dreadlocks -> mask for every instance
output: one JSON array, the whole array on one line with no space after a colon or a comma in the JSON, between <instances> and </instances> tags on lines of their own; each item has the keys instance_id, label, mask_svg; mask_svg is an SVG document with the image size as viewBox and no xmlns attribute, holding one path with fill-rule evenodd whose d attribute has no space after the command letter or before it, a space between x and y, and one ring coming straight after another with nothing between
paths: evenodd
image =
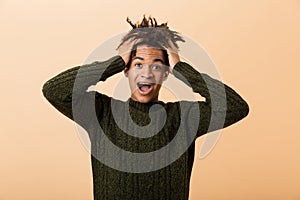
<instances>
[{"instance_id":1,"label":"dreadlocks","mask_svg":"<svg viewBox=\"0 0 300 200\"><path fill-rule=\"evenodd\" d=\"M169 41L177 48L178 48L177 41L185 42L185 40L180 36L178 32L170 30L166 23L158 24L156 19L153 17L149 16L147 20L144 14L142 22L141 23L137 22L134 25L131 20L127 17L127 22L132 26L132 30L122 38L121 42L117 49L128 40L137 40L144 44L148 44L154 46L160 46L166 48L170 47Z\"/></svg>"}]
</instances>

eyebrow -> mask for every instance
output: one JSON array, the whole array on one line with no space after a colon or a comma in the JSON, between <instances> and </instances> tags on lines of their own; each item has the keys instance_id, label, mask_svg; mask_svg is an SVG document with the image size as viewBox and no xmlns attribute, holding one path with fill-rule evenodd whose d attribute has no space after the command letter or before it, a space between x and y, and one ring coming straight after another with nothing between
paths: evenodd
<instances>
[{"instance_id":1,"label":"eyebrow","mask_svg":"<svg viewBox=\"0 0 300 200\"><path fill-rule=\"evenodd\" d=\"M136 56L131 60L139 59L140 60L144 60L144 58Z\"/></svg>"},{"instance_id":2,"label":"eyebrow","mask_svg":"<svg viewBox=\"0 0 300 200\"><path fill-rule=\"evenodd\" d=\"M152 61L154 62L162 62L160 63L164 64L164 61L162 59L158 58L157 58ZM137 56L135 57L131 60L139 59L140 60L144 60L144 58Z\"/></svg>"}]
</instances>

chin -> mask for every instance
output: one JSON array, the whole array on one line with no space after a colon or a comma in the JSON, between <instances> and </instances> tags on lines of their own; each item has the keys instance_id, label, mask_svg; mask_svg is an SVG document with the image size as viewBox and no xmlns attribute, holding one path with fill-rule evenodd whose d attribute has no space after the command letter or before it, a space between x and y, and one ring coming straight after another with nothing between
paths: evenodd
<instances>
[{"instance_id":1,"label":"chin","mask_svg":"<svg viewBox=\"0 0 300 200\"><path fill-rule=\"evenodd\" d=\"M140 96L138 97L132 97L132 99L141 103L158 102L157 101L159 100L157 98L153 98L145 96Z\"/></svg>"},{"instance_id":2,"label":"chin","mask_svg":"<svg viewBox=\"0 0 300 200\"><path fill-rule=\"evenodd\" d=\"M143 103L155 102L151 99L145 98L140 98L139 97L138 102Z\"/></svg>"}]
</instances>

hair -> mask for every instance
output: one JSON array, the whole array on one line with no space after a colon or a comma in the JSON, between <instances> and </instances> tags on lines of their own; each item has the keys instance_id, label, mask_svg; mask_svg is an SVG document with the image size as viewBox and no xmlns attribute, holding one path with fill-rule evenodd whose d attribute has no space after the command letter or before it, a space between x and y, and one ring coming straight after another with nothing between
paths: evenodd
<instances>
[{"instance_id":1,"label":"hair","mask_svg":"<svg viewBox=\"0 0 300 200\"><path fill-rule=\"evenodd\" d=\"M158 49L159 49L163 52L163 56L165 63L164 62L165 66L165 70L168 70L169 68L169 60L167 50L163 49L162 47L158 46L151 45L151 46L146 43L142 42L140 42L136 44L132 47L129 60L126 66L124 67L128 68L130 67L133 57L136 56L136 52L139 45L140 46L144 45Z\"/></svg>"},{"instance_id":2,"label":"hair","mask_svg":"<svg viewBox=\"0 0 300 200\"><path fill-rule=\"evenodd\" d=\"M153 17L149 16L147 20L144 14L142 22L141 23L137 22L134 25L131 20L127 17L127 22L132 26L132 30L128 31L130 32L124 36L118 48L125 42L129 40L141 40L147 43L151 43L155 42L159 43L162 47L166 48L170 47L169 43L169 39L177 49L178 48L177 41L184 42L186 41L180 36L178 32L169 29L167 23L164 23L158 24L156 19Z\"/></svg>"},{"instance_id":3,"label":"hair","mask_svg":"<svg viewBox=\"0 0 300 200\"><path fill-rule=\"evenodd\" d=\"M147 19L144 14L142 21L134 24L132 22L127 16L127 22L131 25L132 29L122 38L121 42L117 48L117 49L121 46L127 41L131 40L134 41L138 41L131 50L131 54L129 62L127 68L131 62L131 58L135 55L137 47L143 45L156 48L162 50L165 58L166 63L169 67L169 62L168 55L166 49L171 47L169 42L173 43L171 45L178 48L177 41L184 42L186 41L180 36L178 32L169 29L167 23L158 24L156 18L149 16Z\"/></svg>"}]
</instances>

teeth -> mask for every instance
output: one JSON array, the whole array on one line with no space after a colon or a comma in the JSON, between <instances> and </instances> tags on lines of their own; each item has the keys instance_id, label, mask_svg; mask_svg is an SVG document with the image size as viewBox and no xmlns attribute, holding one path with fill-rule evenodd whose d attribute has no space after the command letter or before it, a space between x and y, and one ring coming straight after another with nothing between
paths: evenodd
<instances>
[{"instance_id":1,"label":"teeth","mask_svg":"<svg viewBox=\"0 0 300 200\"><path fill-rule=\"evenodd\" d=\"M147 86L151 86L153 84L151 83L137 83L138 87Z\"/></svg>"}]
</instances>

